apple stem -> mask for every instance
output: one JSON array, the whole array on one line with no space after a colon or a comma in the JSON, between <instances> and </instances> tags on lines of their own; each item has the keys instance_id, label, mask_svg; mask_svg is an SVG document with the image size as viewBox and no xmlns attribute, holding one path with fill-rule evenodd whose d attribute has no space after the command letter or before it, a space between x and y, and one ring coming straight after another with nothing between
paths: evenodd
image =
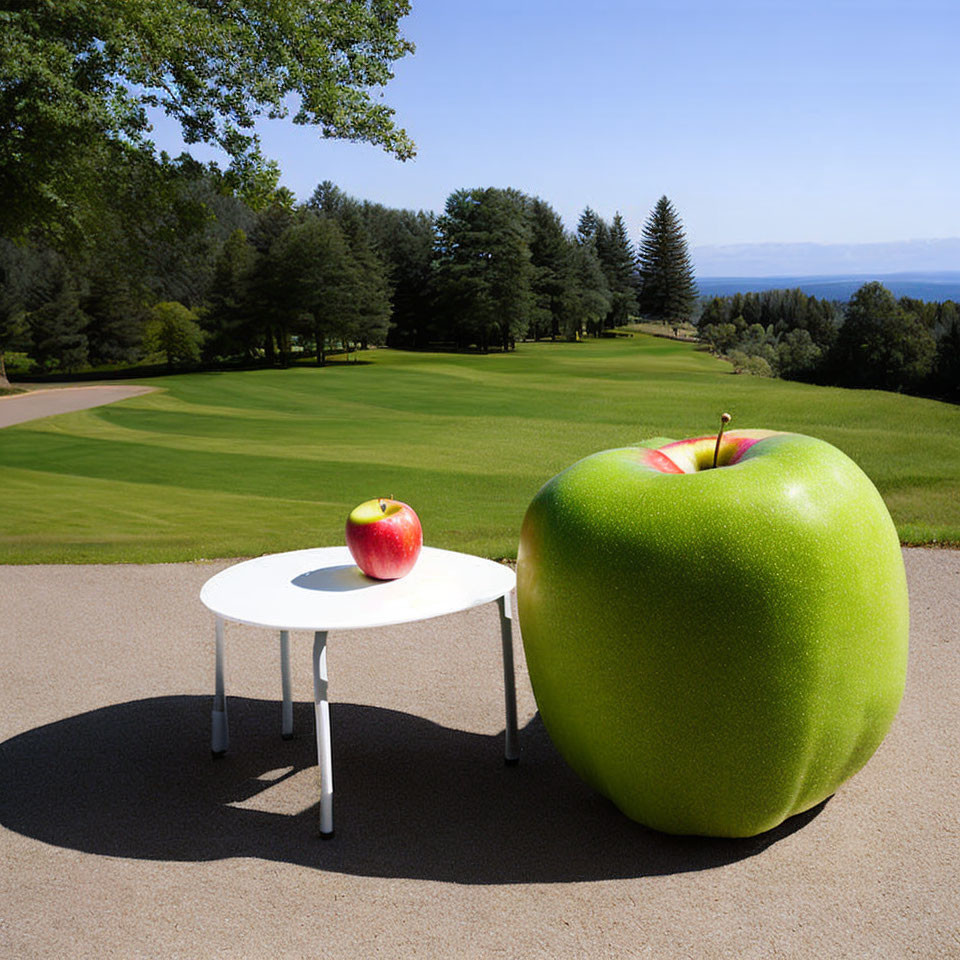
<instances>
[{"instance_id":1,"label":"apple stem","mask_svg":"<svg viewBox=\"0 0 960 960\"><path fill-rule=\"evenodd\" d=\"M732 418L730 414L725 412L721 416L721 421L720 428L718 433L714 452L713 463L713 468L717 468L718 457L721 440L725 428Z\"/></svg>"}]
</instances>

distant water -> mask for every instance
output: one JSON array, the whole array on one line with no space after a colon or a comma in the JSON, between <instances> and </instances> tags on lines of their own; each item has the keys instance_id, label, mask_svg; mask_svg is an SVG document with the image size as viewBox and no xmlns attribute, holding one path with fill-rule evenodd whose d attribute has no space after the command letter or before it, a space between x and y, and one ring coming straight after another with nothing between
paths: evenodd
<instances>
[{"instance_id":1,"label":"distant water","mask_svg":"<svg viewBox=\"0 0 960 960\"><path fill-rule=\"evenodd\" d=\"M864 284L871 281L879 281L897 297L906 296L929 301L960 300L960 271L918 272L874 275L867 274L849 275L734 277L696 277L701 296L723 296L774 289L800 289L810 296L832 300L846 301Z\"/></svg>"}]
</instances>

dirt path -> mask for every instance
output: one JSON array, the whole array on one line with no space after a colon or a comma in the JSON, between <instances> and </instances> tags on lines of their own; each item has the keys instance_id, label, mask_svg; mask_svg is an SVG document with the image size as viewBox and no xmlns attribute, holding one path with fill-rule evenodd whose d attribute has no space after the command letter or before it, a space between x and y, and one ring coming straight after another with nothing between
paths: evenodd
<instances>
[{"instance_id":1,"label":"dirt path","mask_svg":"<svg viewBox=\"0 0 960 960\"><path fill-rule=\"evenodd\" d=\"M0 428L49 416L77 411L111 403L154 391L155 387L123 385L95 385L89 386L50 388L39 389L0 398Z\"/></svg>"}]
</instances>

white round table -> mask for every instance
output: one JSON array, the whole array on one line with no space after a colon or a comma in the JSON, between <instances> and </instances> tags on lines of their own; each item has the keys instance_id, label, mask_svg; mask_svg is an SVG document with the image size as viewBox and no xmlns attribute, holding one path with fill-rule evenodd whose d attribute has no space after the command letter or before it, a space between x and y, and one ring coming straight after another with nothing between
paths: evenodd
<instances>
[{"instance_id":1,"label":"white round table","mask_svg":"<svg viewBox=\"0 0 960 960\"><path fill-rule=\"evenodd\" d=\"M375 627L428 619L497 601L500 615L506 716L505 759L509 765L518 762L518 750L510 594L515 585L515 573L508 567L479 557L424 546L413 570L400 580L378 581L365 576L355 564L347 547L328 547L267 555L231 566L205 582L199 598L216 616L216 665L211 747L215 756L223 756L229 744L224 678L224 621L228 621L280 630L282 706L282 735L288 740L293 734L289 657L289 630L314 631L313 667L316 733L320 776L320 832L325 838L333 835L333 784L329 708L327 689L326 643L328 631Z\"/></svg>"}]
</instances>

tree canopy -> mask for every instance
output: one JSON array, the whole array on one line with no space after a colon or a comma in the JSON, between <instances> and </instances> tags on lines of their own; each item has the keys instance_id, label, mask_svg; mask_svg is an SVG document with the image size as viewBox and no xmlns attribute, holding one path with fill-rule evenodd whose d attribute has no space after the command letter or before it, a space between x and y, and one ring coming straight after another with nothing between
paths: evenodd
<instances>
[{"instance_id":1,"label":"tree canopy","mask_svg":"<svg viewBox=\"0 0 960 960\"><path fill-rule=\"evenodd\" d=\"M732 361L737 372L757 372L818 383L919 393L950 399L960 399L960 311L954 301L933 302L907 297L898 298L879 282L871 281L860 287L846 304L807 296L801 289L767 291L712 298L704 303L698 322L700 340L716 353Z\"/></svg>"},{"instance_id":2,"label":"tree canopy","mask_svg":"<svg viewBox=\"0 0 960 960\"><path fill-rule=\"evenodd\" d=\"M444 215L437 220L436 263L436 281L440 294L441 310L451 319L457 343L477 343L484 349L493 342L506 348L527 333L528 314L533 302L531 287L532 270L530 248L531 231L524 195L517 191L492 188L456 190L447 200Z\"/></svg>"},{"instance_id":3,"label":"tree canopy","mask_svg":"<svg viewBox=\"0 0 960 960\"><path fill-rule=\"evenodd\" d=\"M933 333L918 316L896 300L893 294L879 282L873 281L864 285L855 293L847 307L845 321L839 332L834 352L833 365L839 382L853 386L908 390L921 384L932 372L937 353L937 343Z\"/></svg>"},{"instance_id":4,"label":"tree canopy","mask_svg":"<svg viewBox=\"0 0 960 960\"><path fill-rule=\"evenodd\" d=\"M198 324L196 315L178 302L160 302L153 307L143 329L142 341L145 351L149 354L155 353L163 355L169 367L199 361L201 354L201 347L204 337L203 332Z\"/></svg>"},{"instance_id":5,"label":"tree canopy","mask_svg":"<svg viewBox=\"0 0 960 960\"><path fill-rule=\"evenodd\" d=\"M228 182L256 205L265 201L276 184L277 168L263 157L253 126L257 117L282 118L293 112L293 123L318 127L321 136L376 143L402 160L413 156L416 149L404 130L394 125L394 110L380 101L377 90L392 78L391 65L414 49L399 31L399 20L409 12L409 0L217 0L5 0L0 6L0 193L5 201L0 212L0 235L17 238L30 229L57 235L96 201L105 170L115 174L153 160L148 108L161 109L180 123L185 142L216 144L230 159Z\"/></svg>"}]
</instances>

